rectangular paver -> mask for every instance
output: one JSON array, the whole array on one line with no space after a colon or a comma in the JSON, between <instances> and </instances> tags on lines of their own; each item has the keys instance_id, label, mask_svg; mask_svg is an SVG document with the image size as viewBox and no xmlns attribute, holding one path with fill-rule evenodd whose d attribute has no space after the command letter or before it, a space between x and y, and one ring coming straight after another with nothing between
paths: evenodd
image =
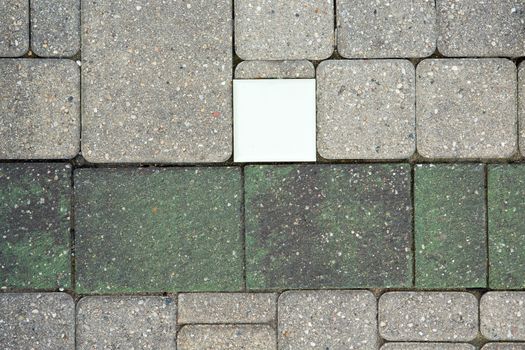
<instances>
[{"instance_id":1,"label":"rectangular paver","mask_svg":"<svg viewBox=\"0 0 525 350\"><path fill-rule=\"evenodd\" d=\"M525 292L509 292L489 292L483 295L480 302L480 326L482 335L488 339L494 341L525 341Z\"/></svg>"},{"instance_id":2,"label":"rectangular paver","mask_svg":"<svg viewBox=\"0 0 525 350\"><path fill-rule=\"evenodd\" d=\"M178 334L177 341L177 350L222 350L239 349L262 350L277 350L276 341L275 330L266 325L188 325L181 328Z\"/></svg>"},{"instance_id":3,"label":"rectangular paver","mask_svg":"<svg viewBox=\"0 0 525 350\"><path fill-rule=\"evenodd\" d=\"M2 0L0 3L0 57L17 57L25 55L29 49L29 0Z\"/></svg>"},{"instance_id":4,"label":"rectangular paver","mask_svg":"<svg viewBox=\"0 0 525 350\"><path fill-rule=\"evenodd\" d=\"M271 61L264 61L255 60L239 62L235 70L235 78L238 79L310 79L315 78L315 70L314 66L310 61L306 60Z\"/></svg>"},{"instance_id":5,"label":"rectangular paver","mask_svg":"<svg viewBox=\"0 0 525 350\"><path fill-rule=\"evenodd\" d=\"M489 343L482 347L482 350L525 350L525 343Z\"/></svg>"},{"instance_id":6,"label":"rectangular paver","mask_svg":"<svg viewBox=\"0 0 525 350\"><path fill-rule=\"evenodd\" d=\"M465 344L457 343L453 344L441 343L410 343L405 342L401 343L388 343L382 346L380 350L476 350L476 347L470 344Z\"/></svg>"},{"instance_id":7,"label":"rectangular paver","mask_svg":"<svg viewBox=\"0 0 525 350\"><path fill-rule=\"evenodd\" d=\"M521 63L519 67L518 72L518 99L519 129L520 127L519 134L519 143L521 154L525 156L525 63Z\"/></svg>"}]
</instances>

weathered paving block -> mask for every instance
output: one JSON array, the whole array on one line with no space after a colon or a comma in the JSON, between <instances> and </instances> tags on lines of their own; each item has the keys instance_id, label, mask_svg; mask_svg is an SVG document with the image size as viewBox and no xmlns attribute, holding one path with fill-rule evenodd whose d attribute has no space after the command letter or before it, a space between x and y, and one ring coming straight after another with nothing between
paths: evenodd
<instances>
[{"instance_id":1,"label":"weathered paving block","mask_svg":"<svg viewBox=\"0 0 525 350\"><path fill-rule=\"evenodd\" d=\"M519 94L518 98L519 118L519 124L520 128L519 133L519 141L521 153L523 155L525 155L525 63L521 63L519 67L518 73L519 81L518 86Z\"/></svg>"},{"instance_id":2,"label":"weathered paving block","mask_svg":"<svg viewBox=\"0 0 525 350\"><path fill-rule=\"evenodd\" d=\"M500 340L507 341L525 341L525 292L488 292L481 297L480 306L480 326L482 335L490 340L496 341Z\"/></svg>"},{"instance_id":3,"label":"weathered paving block","mask_svg":"<svg viewBox=\"0 0 525 350\"><path fill-rule=\"evenodd\" d=\"M434 1L430 0L399 0L394 2L382 0L378 1L360 0L337 0L337 24L338 30L337 47L338 51L343 57L354 58L380 58L425 57L430 55L435 51L437 38L436 23L436 11Z\"/></svg>"},{"instance_id":4,"label":"weathered paving block","mask_svg":"<svg viewBox=\"0 0 525 350\"><path fill-rule=\"evenodd\" d=\"M178 324L206 324L219 323L223 324L230 323L268 323L274 321L276 317L277 301L277 294L273 293L184 293L178 295Z\"/></svg>"},{"instance_id":5,"label":"weathered paving block","mask_svg":"<svg viewBox=\"0 0 525 350\"><path fill-rule=\"evenodd\" d=\"M322 62L317 70L318 113L318 150L321 156L330 159L401 159L410 157L415 152L415 69L411 62L406 60L339 60Z\"/></svg>"},{"instance_id":6,"label":"weathered paving block","mask_svg":"<svg viewBox=\"0 0 525 350\"><path fill-rule=\"evenodd\" d=\"M463 56L483 57L488 56L497 56L516 57L525 55L525 3L521 0L506 0L490 1L468 0L437 0L439 38L438 43L438 49L442 55L454 57Z\"/></svg>"},{"instance_id":7,"label":"weathered paving block","mask_svg":"<svg viewBox=\"0 0 525 350\"><path fill-rule=\"evenodd\" d=\"M525 343L490 343L481 348L483 349L481 350L525 350Z\"/></svg>"},{"instance_id":8,"label":"weathered paving block","mask_svg":"<svg viewBox=\"0 0 525 350\"><path fill-rule=\"evenodd\" d=\"M235 12L235 50L238 56L245 60L296 60L300 59L321 60L331 56L334 48L334 0L328 0L321 1L311 0L274 1L267 0L240 0L234 2Z\"/></svg>"},{"instance_id":9,"label":"weathered paving block","mask_svg":"<svg viewBox=\"0 0 525 350\"><path fill-rule=\"evenodd\" d=\"M76 285L78 293L98 293L180 291L237 291L241 289L243 272L241 232L241 181L239 168L186 168L92 169L82 169L75 172L75 183Z\"/></svg>"},{"instance_id":10,"label":"weathered paving block","mask_svg":"<svg viewBox=\"0 0 525 350\"><path fill-rule=\"evenodd\" d=\"M244 61L238 64L235 70L235 79L285 79L300 78L302 79L315 78L315 69L312 63L307 60L294 60L290 61Z\"/></svg>"},{"instance_id":11,"label":"weathered paving block","mask_svg":"<svg viewBox=\"0 0 525 350\"><path fill-rule=\"evenodd\" d=\"M222 350L239 349L262 350L277 350L275 331L269 326L261 325L188 325L181 328L178 334L177 341L177 350Z\"/></svg>"},{"instance_id":12,"label":"weathered paving block","mask_svg":"<svg viewBox=\"0 0 525 350\"><path fill-rule=\"evenodd\" d=\"M80 48L80 0L31 0L31 48L33 52L39 56L46 57L67 57L72 56L78 52Z\"/></svg>"},{"instance_id":13,"label":"weathered paving block","mask_svg":"<svg viewBox=\"0 0 525 350\"><path fill-rule=\"evenodd\" d=\"M76 342L78 350L103 349L173 349L175 345L176 329L175 325L176 319L176 307L175 302L171 297L118 296L113 297L86 297L81 299L77 306L77 333Z\"/></svg>"},{"instance_id":14,"label":"weathered paving block","mask_svg":"<svg viewBox=\"0 0 525 350\"><path fill-rule=\"evenodd\" d=\"M29 50L29 0L2 0L0 3L0 57L15 57L22 56Z\"/></svg>"},{"instance_id":15,"label":"weathered paving block","mask_svg":"<svg viewBox=\"0 0 525 350\"><path fill-rule=\"evenodd\" d=\"M473 345L457 343L453 344L441 343L410 343L404 342L402 343L388 343L382 346L380 350L477 350Z\"/></svg>"},{"instance_id":16,"label":"weathered paving block","mask_svg":"<svg viewBox=\"0 0 525 350\"><path fill-rule=\"evenodd\" d=\"M319 349L341 350L346 349L374 350L378 348L377 323L377 307L375 295L367 291L288 291L280 295L278 313L279 349L287 350L312 348Z\"/></svg>"},{"instance_id":17,"label":"weathered paving block","mask_svg":"<svg viewBox=\"0 0 525 350\"><path fill-rule=\"evenodd\" d=\"M14 294L6 293L0 295L0 343L3 349L33 349L52 350L56 349L71 350L75 349L75 305L71 296L64 293L45 293L41 294L29 293Z\"/></svg>"},{"instance_id":18,"label":"weathered paving block","mask_svg":"<svg viewBox=\"0 0 525 350\"><path fill-rule=\"evenodd\" d=\"M0 60L0 159L69 159L77 155L80 145L80 79L79 67L71 60L16 59Z\"/></svg>"},{"instance_id":19,"label":"weathered paving block","mask_svg":"<svg viewBox=\"0 0 525 350\"><path fill-rule=\"evenodd\" d=\"M416 266L415 283L417 288L479 288L486 287L486 249L484 169L482 164L457 164L453 165L437 164L416 165L415 174L415 232Z\"/></svg>"},{"instance_id":20,"label":"weathered paving block","mask_svg":"<svg viewBox=\"0 0 525 350\"><path fill-rule=\"evenodd\" d=\"M70 164L20 163L0 164L0 232L0 288L5 289L48 289L69 288L71 280L70 253L71 170Z\"/></svg>"},{"instance_id":21,"label":"weathered paving block","mask_svg":"<svg viewBox=\"0 0 525 350\"><path fill-rule=\"evenodd\" d=\"M231 0L216 0L212 6L207 2L167 1L139 2L105 0L95 1L83 0L82 48L83 144L82 151L85 158L92 162L221 162L227 160L232 152L232 83L232 17Z\"/></svg>"},{"instance_id":22,"label":"weathered paving block","mask_svg":"<svg viewBox=\"0 0 525 350\"><path fill-rule=\"evenodd\" d=\"M512 156L517 149L516 67L512 61L505 59L432 59L422 61L417 68L417 117L417 150L422 156L432 158L504 158Z\"/></svg>"},{"instance_id":23,"label":"weathered paving block","mask_svg":"<svg viewBox=\"0 0 525 350\"><path fill-rule=\"evenodd\" d=\"M381 165L324 165L250 166L245 168L245 198L246 260L247 285L248 289L289 288L349 288L410 286L412 282L411 225L410 166L406 164L385 164Z\"/></svg>"},{"instance_id":24,"label":"weathered paving block","mask_svg":"<svg viewBox=\"0 0 525 350\"><path fill-rule=\"evenodd\" d=\"M458 292L390 292L383 294L379 300L379 331L382 337L389 341L424 341L467 342L473 340L478 334L478 302L473 294Z\"/></svg>"}]
</instances>

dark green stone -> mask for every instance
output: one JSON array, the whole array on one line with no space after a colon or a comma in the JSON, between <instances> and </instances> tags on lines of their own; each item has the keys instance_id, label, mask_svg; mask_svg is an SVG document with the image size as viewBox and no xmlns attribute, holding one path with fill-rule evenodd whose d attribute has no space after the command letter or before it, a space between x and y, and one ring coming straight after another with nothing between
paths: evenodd
<instances>
[{"instance_id":1,"label":"dark green stone","mask_svg":"<svg viewBox=\"0 0 525 350\"><path fill-rule=\"evenodd\" d=\"M10 164L0 164L0 285L4 289L48 289L69 288L71 284L70 241L71 181L71 168L69 164L49 163L14 163Z\"/></svg>"},{"instance_id":2,"label":"dark green stone","mask_svg":"<svg viewBox=\"0 0 525 350\"><path fill-rule=\"evenodd\" d=\"M84 169L75 172L76 230L76 291L82 293L158 292L165 291L237 291L243 287L243 252L241 236L241 178L239 169L214 167L210 168L191 168L137 169Z\"/></svg>"},{"instance_id":3,"label":"dark green stone","mask_svg":"<svg viewBox=\"0 0 525 350\"><path fill-rule=\"evenodd\" d=\"M248 289L408 287L412 285L411 227L412 211L410 196L410 166L405 164L387 165L363 165L326 165L248 166L245 171L245 201L247 284Z\"/></svg>"},{"instance_id":4,"label":"dark green stone","mask_svg":"<svg viewBox=\"0 0 525 350\"><path fill-rule=\"evenodd\" d=\"M427 164L415 166L415 232L416 254L416 288L479 288L486 287L486 268L487 264L485 210L484 169L483 165L473 164L447 165L436 165Z\"/></svg>"}]
</instances>

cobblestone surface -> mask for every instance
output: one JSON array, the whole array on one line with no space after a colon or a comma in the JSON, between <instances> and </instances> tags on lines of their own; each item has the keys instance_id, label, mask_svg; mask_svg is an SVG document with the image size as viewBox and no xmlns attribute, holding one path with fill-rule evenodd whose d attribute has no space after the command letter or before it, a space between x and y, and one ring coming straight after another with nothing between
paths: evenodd
<instances>
[{"instance_id":1,"label":"cobblestone surface","mask_svg":"<svg viewBox=\"0 0 525 350\"><path fill-rule=\"evenodd\" d=\"M29 49L29 0L2 0L0 3L0 57L14 57L23 56Z\"/></svg>"},{"instance_id":2,"label":"cobblestone surface","mask_svg":"<svg viewBox=\"0 0 525 350\"><path fill-rule=\"evenodd\" d=\"M287 79L298 78L302 79L315 78L315 69L312 63L307 60L294 60L290 61L244 61L237 65L235 72L235 79Z\"/></svg>"},{"instance_id":3,"label":"cobblestone surface","mask_svg":"<svg viewBox=\"0 0 525 350\"><path fill-rule=\"evenodd\" d=\"M463 344L455 343L457 344L435 343L409 343L403 342L405 343L388 343L381 347L381 350L476 350L475 346L468 344Z\"/></svg>"},{"instance_id":4,"label":"cobblestone surface","mask_svg":"<svg viewBox=\"0 0 525 350\"><path fill-rule=\"evenodd\" d=\"M275 330L268 326L264 325L189 325L182 327L178 334L177 347L178 350L222 350L239 349L262 350L276 350Z\"/></svg>"},{"instance_id":5,"label":"cobblestone surface","mask_svg":"<svg viewBox=\"0 0 525 350\"><path fill-rule=\"evenodd\" d=\"M490 340L499 341L525 341L525 292L488 292L481 298L480 305L480 323L481 333Z\"/></svg>"}]
</instances>

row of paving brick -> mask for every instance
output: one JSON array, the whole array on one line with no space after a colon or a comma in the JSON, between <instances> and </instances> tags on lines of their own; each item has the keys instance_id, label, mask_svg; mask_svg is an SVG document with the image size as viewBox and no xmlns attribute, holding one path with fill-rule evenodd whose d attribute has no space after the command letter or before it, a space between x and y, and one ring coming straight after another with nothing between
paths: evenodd
<instances>
[{"instance_id":1,"label":"row of paving brick","mask_svg":"<svg viewBox=\"0 0 525 350\"><path fill-rule=\"evenodd\" d=\"M6 349L25 349L29 344L40 349L72 349L76 341L76 349L105 349L122 348L167 349L173 348L198 350L245 349L264 350L277 349L347 349L376 350L384 340L391 342L381 346L382 350L476 350L467 342L498 341L510 341L514 343L492 343L484 346L485 349L525 350L525 335L525 292L490 292L483 295L479 303L475 295L463 292L387 292L378 299L371 292L365 291L340 290L336 291L319 291L288 291L279 295L272 293L242 294L238 293L224 294L179 294L176 302L172 296L105 296L83 297L76 305L70 295L62 293L25 294L0 294L0 343Z\"/></svg>"}]
</instances>

